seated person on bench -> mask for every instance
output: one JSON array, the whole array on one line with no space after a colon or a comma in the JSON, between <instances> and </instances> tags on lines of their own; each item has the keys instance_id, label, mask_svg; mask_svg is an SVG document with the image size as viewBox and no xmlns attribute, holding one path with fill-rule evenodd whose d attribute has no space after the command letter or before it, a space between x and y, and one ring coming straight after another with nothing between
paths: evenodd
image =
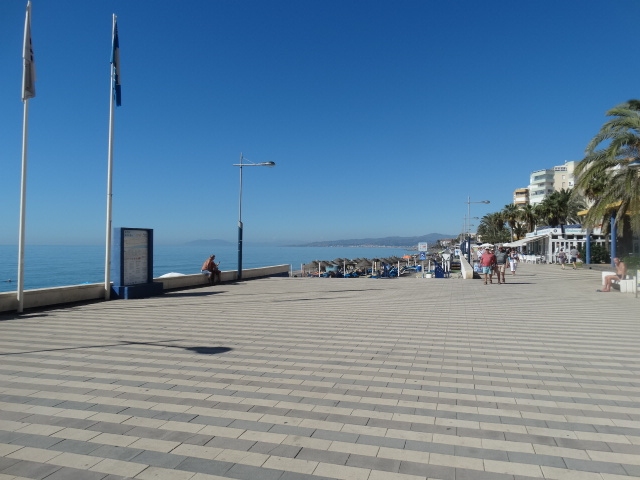
<instances>
[{"instance_id":1,"label":"seated person on bench","mask_svg":"<svg viewBox=\"0 0 640 480\"><path fill-rule=\"evenodd\" d=\"M215 255L211 255L204 263L201 269L202 273L207 273L210 286L211 285L215 285L216 276L219 284L221 281L221 273L219 269L218 270L219 263L215 263Z\"/></svg>"},{"instance_id":2,"label":"seated person on bench","mask_svg":"<svg viewBox=\"0 0 640 480\"><path fill-rule=\"evenodd\" d=\"M611 275L605 276L604 279L605 284L603 289L597 291L606 292L610 292L611 288L613 282L618 282L624 279L626 275L626 265L617 257L614 258L614 263L616 267L616 275Z\"/></svg>"}]
</instances>

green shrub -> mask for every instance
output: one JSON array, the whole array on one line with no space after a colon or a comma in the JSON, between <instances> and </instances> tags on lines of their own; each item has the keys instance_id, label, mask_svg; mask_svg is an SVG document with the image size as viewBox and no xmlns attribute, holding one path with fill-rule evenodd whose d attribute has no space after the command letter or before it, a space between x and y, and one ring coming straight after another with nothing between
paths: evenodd
<instances>
[{"instance_id":1,"label":"green shrub","mask_svg":"<svg viewBox=\"0 0 640 480\"><path fill-rule=\"evenodd\" d=\"M632 270L636 270L640 269L640 256L635 256L631 253L630 255L623 258L622 257L622 261L625 263L628 272L631 272Z\"/></svg>"},{"instance_id":2,"label":"green shrub","mask_svg":"<svg viewBox=\"0 0 640 480\"><path fill-rule=\"evenodd\" d=\"M601 263L610 263L611 259L610 254L606 247L600 244L591 244L591 257L590 261L594 264ZM580 253L580 258L584 261L586 261L586 246L582 245L579 249Z\"/></svg>"}]
</instances>

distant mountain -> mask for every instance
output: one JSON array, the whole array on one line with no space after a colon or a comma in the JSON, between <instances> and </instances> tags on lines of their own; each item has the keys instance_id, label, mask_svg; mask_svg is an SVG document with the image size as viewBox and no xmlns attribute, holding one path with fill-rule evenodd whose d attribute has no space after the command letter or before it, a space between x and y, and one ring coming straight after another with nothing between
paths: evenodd
<instances>
[{"instance_id":1,"label":"distant mountain","mask_svg":"<svg viewBox=\"0 0 640 480\"><path fill-rule=\"evenodd\" d=\"M194 246L230 246L235 243L220 239L211 239L207 240L201 239L202 240L197 240L186 242L185 245Z\"/></svg>"},{"instance_id":2,"label":"distant mountain","mask_svg":"<svg viewBox=\"0 0 640 480\"><path fill-rule=\"evenodd\" d=\"M291 246L304 247L417 247L418 243L423 242L430 244L436 243L438 239L455 238L457 235L451 235L435 233L431 233L425 235L409 237L403 237L395 236L379 238L372 238L352 239L315 242Z\"/></svg>"}]
</instances>

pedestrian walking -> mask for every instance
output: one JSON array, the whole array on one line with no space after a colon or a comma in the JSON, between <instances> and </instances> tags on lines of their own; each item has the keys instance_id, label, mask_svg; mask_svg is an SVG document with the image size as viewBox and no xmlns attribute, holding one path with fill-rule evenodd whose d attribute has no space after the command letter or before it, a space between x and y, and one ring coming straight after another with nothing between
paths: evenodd
<instances>
[{"instance_id":1,"label":"pedestrian walking","mask_svg":"<svg viewBox=\"0 0 640 480\"><path fill-rule=\"evenodd\" d=\"M487 285L487 283L492 283L493 269L496 264L496 257L493 252L490 248L486 248L480 259L480 263L484 276L484 284Z\"/></svg>"},{"instance_id":2,"label":"pedestrian walking","mask_svg":"<svg viewBox=\"0 0 640 480\"><path fill-rule=\"evenodd\" d=\"M512 249L509 255L509 260L510 270L512 274L512 276L515 276L518 262L518 252L514 249Z\"/></svg>"},{"instance_id":3,"label":"pedestrian walking","mask_svg":"<svg viewBox=\"0 0 640 480\"><path fill-rule=\"evenodd\" d=\"M579 252L577 248L573 245L572 245L569 254L570 252L570 260L573 266L573 270L577 268L577 259L579 256Z\"/></svg>"},{"instance_id":4,"label":"pedestrian walking","mask_svg":"<svg viewBox=\"0 0 640 480\"><path fill-rule=\"evenodd\" d=\"M565 267L566 259L567 259L566 254L564 250L564 248L561 248L559 253L558 256L558 260L561 265L561 266L564 271Z\"/></svg>"},{"instance_id":5,"label":"pedestrian walking","mask_svg":"<svg viewBox=\"0 0 640 480\"><path fill-rule=\"evenodd\" d=\"M505 249L504 246L500 246L495 254L496 260L496 269L498 284L502 284L506 283L505 275L507 266L508 258L508 254Z\"/></svg>"}]
</instances>

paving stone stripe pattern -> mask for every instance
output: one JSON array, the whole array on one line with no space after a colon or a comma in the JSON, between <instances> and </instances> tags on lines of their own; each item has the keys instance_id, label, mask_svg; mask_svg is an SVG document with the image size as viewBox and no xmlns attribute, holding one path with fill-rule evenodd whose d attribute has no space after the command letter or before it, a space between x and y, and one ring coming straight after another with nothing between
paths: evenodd
<instances>
[{"instance_id":1,"label":"paving stone stripe pattern","mask_svg":"<svg viewBox=\"0 0 640 480\"><path fill-rule=\"evenodd\" d=\"M271 278L175 292L151 299L116 301L0 316L0 480L19 479L151 479L194 480L237 479L322 480L512 479L605 480L640 478L640 300L629 294L594 292L600 285L600 272L584 269L563 271L554 265L523 265L506 285L451 279L353 279Z\"/></svg>"}]
</instances>

